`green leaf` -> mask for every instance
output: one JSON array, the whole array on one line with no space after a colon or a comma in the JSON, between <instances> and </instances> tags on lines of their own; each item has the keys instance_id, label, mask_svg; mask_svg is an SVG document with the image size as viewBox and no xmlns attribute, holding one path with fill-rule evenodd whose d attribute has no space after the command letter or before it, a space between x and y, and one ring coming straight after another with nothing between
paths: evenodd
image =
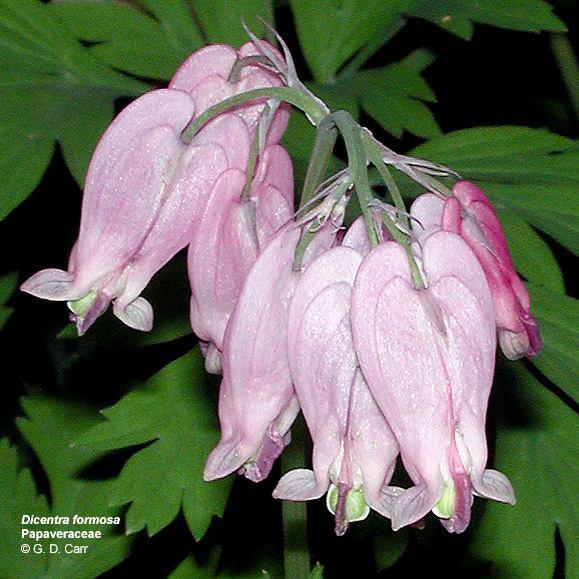
<instances>
[{"instance_id":1,"label":"green leaf","mask_svg":"<svg viewBox=\"0 0 579 579\"><path fill-rule=\"evenodd\" d=\"M20 468L17 449L10 446L7 439L0 439L0 554L0 577L40 577L45 569L48 553L25 555L20 552L20 545L24 542L21 537L22 527L22 514L34 514L38 516L46 516L50 512L45 496L38 495L35 483L29 470Z\"/></svg>"},{"instance_id":2,"label":"green leaf","mask_svg":"<svg viewBox=\"0 0 579 579\"><path fill-rule=\"evenodd\" d=\"M6 306L6 303L10 298L15 289L16 289L18 277L16 271L5 275L0 276L0 329L3 327L13 311L12 307Z\"/></svg>"},{"instance_id":3,"label":"green leaf","mask_svg":"<svg viewBox=\"0 0 579 579\"><path fill-rule=\"evenodd\" d=\"M172 0L161 3L155 2L142 2L143 6L151 10L157 19L134 7L112 3L89 3L77 0L69 2L49 4L50 9L73 33L79 39L95 43L90 49L91 53L113 67L141 77L166 80L171 78L182 61L194 50L202 46L202 38L183 0Z\"/></svg>"},{"instance_id":4,"label":"green leaf","mask_svg":"<svg viewBox=\"0 0 579 579\"><path fill-rule=\"evenodd\" d=\"M565 288L563 275L549 245L538 235L534 229L512 211L503 210L497 212L506 236L511 256L517 270L527 281L541 286L558 294L565 294Z\"/></svg>"},{"instance_id":5,"label":"green leaf","mask_svg":"<svg viewBox=\"0 0 579 579\"><path fill-rule=\"evenodd\" d=\"M151 536L169 524L182 509L190 530L196 539L200 539L207 529L213 516L222 515L232 479L208 483L203 481L202 475L205 459L219 438L216 422L216 409L212 394L208 390L213 385L204 383L203 358L197 351L176 360L113 406L103 411L105 419L80 438L77 444L90 447L93 452L123 448L150 442L144 449L138 451L128 460L114 485L111 503L118 505L131 503L126 516L126 533L133 533L146 527Z\"/></svg>"},{"instance_id":6,"label":"green leaf","mask_svg":"<svg viewBox=\"0 0 579 579\"><path fill-rule=\"evenodd\" d=\"M516 491L517 505L509 506L493 502L487 503L481 524L474 536L472 547L474 554L490 563L488 577L508 577L512 579L541 579L553 576L555 564L555 528L559 528L565 547L565 568L569 577L575 576L579 565L576 546L579 535L574 507L579 489L576 452L578 427L576 413L533 378L521 363L507 365L500 374L495 388L500 396L502 426L497 435L495 466L509 477Z\"/></svg>"},{"instance_id":7,"label":"green leaf","mask_svg":"<svg viewBox=\"0 0 579 579\"><path fill-rule=\"evenodd\" d=\"M409 538L407 530L402 530L398 532L375 532L373 538L373 546L375 559L378 570L383 571L389 568L397 562L403 554L407 547Z\"/></svg>"},{"instance_id":8,"label":"green leaf","mask_svg":"<svg viewBox=\"0 0 579 579\"><path fill-rule=\"evenodd\" d=\"M116 565L129 555L132 540L121 533L118 525L99 525L81 526L72 524L73 515L107 517L119 516L119 510L109 506L111 482L106 480L86 480L81 473L97 456L88 449L72 449L70 443L98 421L98 417L95 412L82 405L36 394L22 398L21 402L27 418L17 419L17 424L25 439L33 449L46 473L50 486L51 503L50 514L55 516L70 517L72 523L68 525L57 524L29 527L35 530L100 530L104 536L99 539L44 539L39 541L47 552L49 543L56 543L61 551L47 555L42 572L26 573L26 577L53 577L77 579L91 579ZM23 514L45 514L21 509L30 508L30 496L34 493L28 482L27 503L23 502L13 505L19 523ZM87 552L81 555L64 553L65 543L88 546ZM43 499L36 499L38 508L44 508ZM21 576L12 572L3 576Z\"/></svg>"},{"instance_id":9,"label":"green leaf","mask_svg":"<svg viewBox=\"0 0 579 579\"><path fill-rule=\"evenodd\" d=\"M576 188L558 184L549 189L547 194L544 186L521 184L517 186L478 181L498 207L503 207L513 210L537 228L547 233L574 253L579 253L579 207L576 201Z\"/></svg>"},{"instance_id":10,"label":"green leaf","mask_svg":"<svg viewBox=\"0 0 579 579\"><path fill-rule=\"evenodd\" d=\"M420 73L429 63L423 59L424 52L417 54L412 54L400 62L382 68L357 72L353 78L355 92L360 101L362 107L387 131L400 139L405 129L418 136L428 138L440 134L440 130L431 112L424 102L436 102L436 97Z\"/></svg>"},{"instance_id":11,"label":"green leaf","mask_svg":"<svg viewBox=\"0 0 579 579\"><path fill-rule=\"evenodd\" d=\"M547 233L571 250L577 252L579 248L578 220L579 208L576 202L576 188L579 183L579 172L572 166L577 158L577 145L573 140L539 129L511 126L483 127L457 131L431 140L415 148L410 154L444 163L461 173L464 177L474 181L484 189L499 209L508 209L537 228Z\"/></svg>"},{"instance_id":12,"label":"green leaf","mask_svg":"<svg viewBox=\"0 0 579 579\"><path fill-rule=\"evenodd\" d=\"M340 67L362 47L370 42L389 26L393 19L413 3L409 0L393 0L386 2L382 0L290 0L300 42L304 55L316 81L325 82L333 79Z\"/></svg>"},{"instance_id":13,"label":"green leaf","mask_svg":"<svg viewBox=\"0 0 579 579\"><path fill-rule=\"evenodd\" d=\"M536 285L529 285L529 290L532 300L532 310L539 322L541 334L544 343L542 352L536 357L531 359L532 363L546 376L565 391L574 401L579 401L579 391L577 381L579 373L579 362L577 356L579 349L579 301L568 296L552 292L547 288Z\"/></svg>"},{"instance_id":14,"label":"green leaf","mask_svg":"<svg viewBox=\"0 0 579 579\"><path fill-rule=\"evenodd\" d=\"M0 155L0 171L3 177L0 187L0 220L23 201L38 184L52 156L56 140L60 142L67 162L77 180L81 183L98 138L112 118L114 100L121 96L134 96L146 90L147 85L128 78L112 70L89 53L53 15L49 7L36 0L0 0L3 17L0 26L0 132L5 145Z\"/></svg>"},{"instance_id":15,"label":"green leaf","mask_svg":"<svg viewBox=\"0 0 579 579\"><path fill-rule=\"evenodd\" d=\"M553 8L548 2L541 0L527 0L523 3L518 0L422 0L409 10L408 14L428 20L446 30L467 40L471 38L473 30L473 22L478 22L504 28L531 32L552 31L566 31L565 25L553 14Z\"/></svg>"},{"instance_id":16,"label":"green leaf","mask_svg":"<svg viewBox=\"0 0 579 579\"><path fill-rule=\"evenodd\" d=\"M232 2L228 0L194 0L191 4L197 18L201 25L207 42L218 43L226 43L236 46L240 46L249 40L243 28L243 22L259 37L268 35L267 30L260 19L266 20L270 25L274 24L273 0L236 0Z\"/></svg>"}]
</instances>

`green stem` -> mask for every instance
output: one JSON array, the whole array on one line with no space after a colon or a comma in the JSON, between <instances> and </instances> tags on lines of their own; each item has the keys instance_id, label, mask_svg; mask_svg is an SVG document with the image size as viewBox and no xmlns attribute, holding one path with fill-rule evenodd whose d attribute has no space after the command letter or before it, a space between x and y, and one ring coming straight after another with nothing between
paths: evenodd
<instances>
[{"instance_id":1,"label":"green stem","mask_svg":"<svg viewBox=\"0 0 579 579\"><path fill-rule=\"evenodd\" d=\"M260 64L272 67L273 65L270 59L265 56L261 55L250 55L250 56L238 58L233 65L228 78L228 82L233 84L239 82L241 72L245 66Z\"/></svg>"},{"instance_id":2,"label":"green stem","mask_svg":"<svg viewBox=\"0 0 579 579\"><path fill-rule=\"evenodd\" d=\"M256 131L249 154L247 163L246 174L246 181L241 196L241 201L248 201L250 197L250 194L260 149L260 138L259 131Z\"/></svg>"},{"instance_id":3,"label":"green stem","mask_svg":"<svg viewBox=\"0 0 579 579\"><path fill-rule=\"evenodd\" d=\"M370 203L374 198L369 183L367 168L366 157L360 133L360 127L353 118L347 111L339 111L330 115L338 128L344 140L346 147L348 159L348 167L354 183L357 195L369 236L370 244L375 247L379 242L375 226Z\"/></svg>"},{"instance_id":4,"label":"green stem","mask_svg":"<svg viewBox=\"0 0 579 579\"><path fill-rule=\"evenodd\" d=\"M323 179L328 163L333 151L337 137L337 131L331 117L327 117L318 124L316 136L311 158L308 167L301 196L299 208L303 208L310 200L315 190Z\"/></svg>"},{"instance_id":5,"label":"green stem","mask_svg":"<svg viewBox=\"0 0 579 579\"><path fill-rule=\"evenodd\" d=\"M295 272L301 271L301 266L304 255L307 248L309 244L312 240L315 233L308 228L304 230L298 242L294 256L294 258L292 270Z\"/></svg>"},{"instance_id":6,"label":"green stem","mask_svg":"<svg viewBox=\"0 0 579 579\"><path fill-rule=\"evenodd\" d=\"M263 98L271 98L288 103L303 111L310 119L317 126L327 115L322 106L298 89L287 87L267 87L251 90L231 97L209 108L187 125L181 134L181 141L186 144L190 143L195 134L211 120L215 117L233 108L251 101Z\"/></svg>"},{"instance_id":7,"label":"green stem","mask_svg":"<svg viewBox=\"0 0 579 579\"><path fill-rule=\"evenodd\" d=\"M282 505L283 531L284 557L284 573L286 579L296 579L307 578L310 573L310 560L307 536L307 504L303 502L284 501ZM284 451L281 457L281 466L284 473L297 468L303 468L306 460L306 450L305 445L306 437L305 426L302 419L298 419L292 428L292 442Z\"/></svg>"},{"instance_id":8,"label":"green stem","mask_svg":"<svg viewBox=\"0 0 579 579\"><path fill-rule=\"evenodd\" d=\"M410 225L405 204L399 189L382 159L382 153L374 142L367 140L365 143L365 149L369 159L376 168L389 191L392 197L394 204L398 211L400 219L404 227L409 230L410 229Z\"/></svg>"},{"instance_id":9,"label":"green stem","mask_svg":"<svg viewBox=\"0 0 579 579\"><path fill-rule=\"evenodd\" d=\"M567 34L559 33L550 35L551 48L555 57L567 90L576 121L579 122L579 72L577 62L570 42Z\"/></svg>"}]
</instances>

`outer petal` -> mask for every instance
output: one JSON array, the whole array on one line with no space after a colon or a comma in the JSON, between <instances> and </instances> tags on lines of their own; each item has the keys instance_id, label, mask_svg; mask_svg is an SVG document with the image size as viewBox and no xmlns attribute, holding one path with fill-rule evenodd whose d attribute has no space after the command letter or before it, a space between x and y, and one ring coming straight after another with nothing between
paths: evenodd
<instances>
[{"instance_id":1,"label":"outer petal","mask_svg":"<svg viewBox=\"0 0 579 579\"><path fill-rule=\"evenodd\" d=\"M223 379L220 391L220 405L219 412L222 434L220 443L212 452L207 461L204 476L207 481L223 477L248 463L246 476L258 481L267 475L274 459L283 449L286 434L297 412L285 347L287 323L287 308L300 274L292 270L295 249L300 236L300 229L288 225L275 236L254 265L247 278L238 302L226 331L223 354ZM306 262L332 244L334 235L321 229L306 253Z\"/></svg>"},{"instance_id":2,"label":"outer petal","mask_svg":"<svg viewBox=\"0 0 579 579\"><path fill-rule=\"evenodd\" d=\"M251 232L252 226L248 212L250 208L241 204L240 199L245 183L245 174L235 168L224 172L216 184L206 207L195 239L189 248L188 261L189 277L192 291L191 306L191 321L194 332L202 339L213 342L220 351L223 346L223 338L226 326L239 296L244 281L253 263L257 257L257 243Z\"/></svg>"},{"instance_id":3,"label":"outer petal","mask_svg":"<svg viewBox=\"0 0 579 579\"><path fill-rule=\"evenodd\" d=\"M230 166L246 166L249 150L249 142L248 131L244 124L235 114L222 116L210 131L197 136L177 161L172 180L167 182L164 202L148 235L138 252L133 258L125 276L125 285L122 293L115 303L115 315L133 327L127 317L127 309L143 290L156 272L193 239L208 198L213 187L219 176Z\"/></svg>"},{"instance_id":4,"label":"outer petal","mask_svg":"<svg viewBox=\"0 0 579 579\"><path fill-rule=\"evenodd\" d=\"M115 285L125 265L134 255L148 234L161 205L164 183L172 168L172 160L184 149L179 140L179 134L194 112L192 99L182 92L164 89L145 94L122 111L104 134L96 149L88 171L84 193L79 237L71 254L68 273L57 270L45 270L23 284L22 289L40 297L53 300L77 301L93 291L107 287L107 300L114 295ZM92 314L101 313L105 310L101 307L92 310Z\"/></svg>"},{"instance_id":5,"label":"outer petal","mask_svg":"<svg viewBox=\"0 0 579 579\"><path fill-rule=\"evenodd\" d=\"M175 74L168 87L190 93L200 82L213 75L220 75L226 80L230 71L237 58L237 52L233 47L221 44L217 44L207 46L195 52L184 61Z\"/></svg>"},{"instance_id":6,"label":"outer petal","mask_svg":"<svg viewBox=\"0 0 579 579\"><path fill-rule=\"evenodd\" d=\"M428 308L419 294L412 288L409 265L403 250L397 243L388 242L374 249L364 261L358 273L352 297L352 325L355 345L361 367L372 394L398 440L403 461L410 476L417 486L405 492L400 498L392 518L394 528L417 521L435 506L442 493L440 466L451 438L452 428L449 410L449 395L445 370L437 354L437 346Z\"/></svg>"},{"instance_id":7,"label":"outer petal","mask_svg":"<svg viewBox=\"0 0 579 579\"><path fill-rule=\"evenodd\" d=\"M341 244L346 247L350 247L354 249L363 256L367 255L372 249L368 235L366 225L363 216L360 216L352 223L346 232ZM392 237L381 221L380 212L378 212L374 215L376 222L380 224L379 233L381 237L380 241L392 240Z\"/></svg>"},{"instance_id":8,"label":"outer petal","mask_svg":"<svg viewBox=\"0 0 579 579\"><path fill-rule=\"evenodd\" d=\"M445 202L439 197L432 193L427 193L419 196L413 203L410 210L410 214L413 219L412 224L412 230L417 242L414 248L417 254L421 255L421 246L428 237L433 233L441 229L442 215L444 210Z\"/></svg>"}]
</instances>

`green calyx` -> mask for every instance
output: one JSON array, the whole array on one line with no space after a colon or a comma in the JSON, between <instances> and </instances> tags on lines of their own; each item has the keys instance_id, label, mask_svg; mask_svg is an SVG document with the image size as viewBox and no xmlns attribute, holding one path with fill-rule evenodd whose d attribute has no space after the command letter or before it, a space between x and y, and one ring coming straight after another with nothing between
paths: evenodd
<instances>
[{"instance_id":1,"label":"green calyx","mask_svg":"<svg viewBox=\"0 0 579 579\"><path fill-rule=\"evenodd\" d=\"M363 520L368 516L370 509L365 500L363 492L361 488L356 489L352 489L348 492L346 500L346 521L349 523ZM327 495L326 504L329 511L335 515L337 505L339 496L339 491L338 487L332 484L329 489Z\"/></svg>"},{"instance_id":2,"label":"green calyx","mask_svg":"<svg viewBox=\"0 0 579 579\"><path fill-rule=\"evenodd\" d=\"M77 300L68 302L68 306L72 313L79 317L84 317L89 312L93 305L95 301L98 293L94 290L92 290L83 297Z\"/></svg>"},{"instance_id":3,"label":"green calyx","mask_svg":"<svg viewBox=\"0 0 579 579\"><path fill-rule=\"evenodd\" d=\"M435 515L441 518L448 519L454 515L456 500L456 492L454 484L452 481L445 483L445 485L442 497L432 510Z\"/></svg>"}]
</instances>

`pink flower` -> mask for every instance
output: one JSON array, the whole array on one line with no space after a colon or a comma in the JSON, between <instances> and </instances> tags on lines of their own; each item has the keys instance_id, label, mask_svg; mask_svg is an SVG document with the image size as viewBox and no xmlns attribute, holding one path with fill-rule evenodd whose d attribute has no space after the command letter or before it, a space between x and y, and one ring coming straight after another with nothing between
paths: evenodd
<instances>
[{"instance_id":1,"label":"pink flower","mask_svg":"<svg viewBox=\"0 0 579 579\"><path fill-rule=\"evenodd\" d=\"M178 89L189 93L195 103L197 116L212 106L232 96L257 88L283 86L284 82L279 74L259 64L245 66L241 69L238 82L228 82L232 68L238 59L260 54L252 42L248 42L238 50L230 46L218 44L207 46L193 53L180 67L169 84L169 88ZM259 119L263 112L265 98L237 107L236 112L245 122L253 136ZM267 143L277 143L285 131L289 118L289 107L284 103L277 110L267 136ZM281 55L275 50L281 60Z\"/></svg>"},{"instance_id":2,"label":"pink flower","mask_svg":"<svg viewBox=\"0 0 579 579\"><path fill-rule=\"evenodd\" d=\"M365 518L369 511L368 505L385 516L390 516L390 498L387 486L393 472L398 446L391 431L376 404L358 368L350 329L350 300L352 285L362 258L356 251L345 247L336 247L324 253L309 266L297 285L289 311L287 339L289 365L297 396L314 443L313 470L299 469L285 473L274 491L274 497L289 500L309 500L318 498L328 491L328 504L336 518L336 534L342 535L350 522Z\"/></svg>"},{"instance_id":3,"label":"pink flower","mask_svg":"<svg viewBox=\"0 0 579 579\"><path fill-rule=\"evenodd\" d=\"M87 175L79 236L71 254L68 271L52 269L40 271L23 284L22 289L38 297L56 301L68 301L79 335L83 334L112 301L115 315L131 328L149 331L153 323L153 307L140 295L153 275L193 238L208 197L222 173L228 170L246 171L251 143L265 103L255 103L221 115L210 121L187 146L180 141L180 134L191 119L213 104L237 92L258 86L279 86L282 82L280 76L258 65L242 68L239 83L229 84L227 79L238 54L231 46L207 47L191 56L178 71L169 88L148 93L127 107L108 128L96 149ZM288 111L280 109L273 118L269 134L272 142L280 138L287 123ZM236 193L237 182L230 171L218 184L224 197ZM243 56L252 53L251 45L246 45L238 55ZM263 210L275 220L275 210L271 207ZM221 83L218 91L213 83L217 80Z\"/></svg>"},{"instance_id":4,"label":"pink flower","mask_svg":"<svg viewBox=\"0 0 579 579\"><path fill-rule=\"evenodd\" d=\"M223 378L220 389L219 414L221 429L221 440L207 460L204 473L205 481L223 477L239 469L251 480L258 481L267 476L274 462L289 440L288 431L299 410L290 375L286 350L287 314L290 300L300 276L293 268L294 256L302 230L291 223L282 228L268 244L253 266L246 279L238 301L226 329L223 348ZM331 246L335 237L335 229L329 224L317 232L304 257L304 267L317 255Z\"/></svg>"},{"instance_id":5,"label":"pink flower","mask_svg":"<svg viewBox=\"0 0 579 579\"><path fill-rule=\"evenodd\" d=\"M125 272L136 253L140 250L154 226L166 198L165 188L171 174L176 171L175 161L186 149L178 137L194 113L194 106L190 97L183 92L163 89L144 94L123 110L103 135L94 153L86 179L79 236L71 253L68 271L49 269L37 273L24 283L21 289L40 298L56 301L67 301L76 319L79 334L83 333L106 308L109 302L122 293L125 283ZM151 306L142 298L137 298L123 309L124 322L140 329L148 329L152 318ZM203 175L211 173L213 167L204 161Z\"/></svg>"},{"instance_id":6,"label":"pink flower","mask_svg":"<svg viewBox=\"0 0 579 579\"><path fill-rule=\"evenodd\" d=\"M443 216L443 228L460 234L467 242L478 258L485 272L493 297L500 345L507 358L515 360L523 356L535 356L540 352L542 345L537 322L530 312L530 298L512 263L504 234L490 202L483 192L473 184L467 181L457 181L453 187L453 197L448 200L445 206Z\"/></svg>"},{"instance_id":7,"label":"pink flower","mask_svg":"<svg viewBox=\"0 0 579 579\"><path fill-rule=\"evenodd\" d=\"M504 475L492 470L486 470L487 454L485 418L493 377L496 341L493 303L484 273L475 255L458 235L440 231L429 236L423 244L422 267L428 289L416 290L412 284L411 271L403 248L392 241L377 246L364 260L357 275L352 296L352 324L355 348L364 376L375 399L396 437L406 470L416 486L406 490L393 500L392 525L395 530L418 521L431 510L441 518L444 525L450 532L462 532L468 527L473 494L509 503L515 500L511 485Z\"/></svg>"},{"instance_id":8,"label":"pink flower","mask_svg":"<svg viewBox=\"0 0 579 579\"><path fill-rule=\"evenodd\" d=\"M444 201L432 194L425 194L416 199L410 212L417 220L414 229L418 241L426 239L431 233L441 228L461 235L476 255L485 273L493 298L499 342L504 353L510 359L515 359L525 356L534 356L538 354L542 345L537 322L530 313L530 299L527 291L512 263L503 231L490 202L481 190L468 181L457 181L453 188L454 196Z\"/></svg>"},{"instance_id":9,"label":"pink flower","mask_svg":"<svg viewBox=\"0 0 579 579\"><path fill-rule=\"evenodd\" d=\"M241 196L246 183L246 174L237 169L231 169L222 174L215 185L209 198L195 236L189 247L188 268L192 292L191 305L191 322L193 329L200 339L211 344L206 344L206 368L215 374L221 371L220 356L226 326L237 301L247 274L263 248L280 227L293 218L293 172L291 160L286 151L279 145L269 145L264 151L259 162L248 198L244 200Z\"/></svg>"}]
</instances>

